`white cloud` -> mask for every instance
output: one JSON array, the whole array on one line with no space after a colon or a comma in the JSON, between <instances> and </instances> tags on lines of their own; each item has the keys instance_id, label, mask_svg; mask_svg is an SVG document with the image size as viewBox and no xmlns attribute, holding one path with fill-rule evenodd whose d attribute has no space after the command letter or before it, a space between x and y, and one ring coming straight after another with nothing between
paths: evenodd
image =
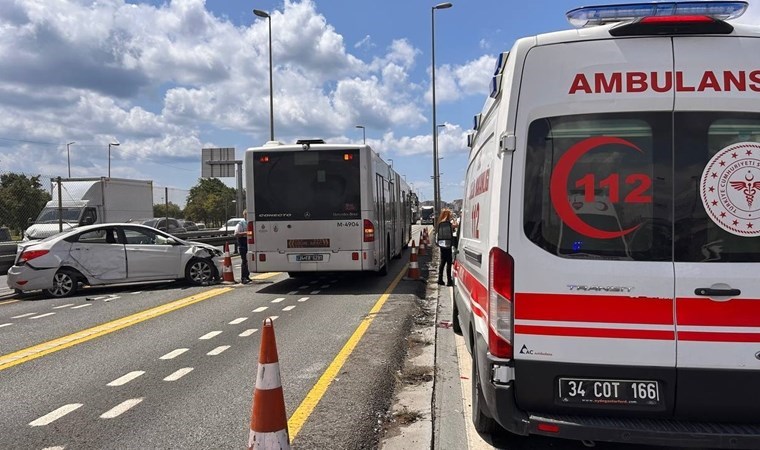
<instances>
[{"instance_id":1,"label":"white cloud","mask_svg":"<svg viewBox=\"0 0 760 450\"><path fill-rule=\"evenodd\" d=\"M463 65L444 65L436 68L436 102L439 103L456 101L471 95L487 95L495 61L495 57L488 55L484 55L479 58L468 62ZM429 88L425 100L432 103L432 92Z\"/></svg>"},{"instance_id":2,"label":"white cloud","mask_svg":"<svg viewBox=\"0 0 760 450\"><path fill-rule=\"evenodd\" d=\"M269 29L267 20L251 18L251 25L236 25L209 12L205 0L173 0L158 5L128 4L123 0L52 2L45 0L7 0L0 9L0 122L0 138L38 141L44 144L0 144L4 162L10 159L42 173L60 173L63 142L78 141L72 149L72 174L83 176L86 167L103 174L107 142L114 137L122 143L113 153L113 161L195 161L202 146L227 146L227 142L216 142L225 130L259 138L269 135ZM271 11L273 33L275 136L288 142L297 137L324 137L344 134L358 123L378 133L401 127L410 128L427 123L423 112L427 79L415 80L410 77L421 52L405 39L396 39L369 62L348 53L343 37L330 25L312 0L285 0L281 10ZM448 100L479 91L476 87L483 57L464 66L445 67L441 80L450 77L451 86L440 80L441 98ZM430 135L396 137L391 132L376 141L381 150L402 155L428 152L431 147ZM462 131L455 128L443 130L439 141L442 153L463 150ZM136 164L114 164L114 175L140 174ZM352 47L366 49L375 45L368 35ZM32 151L35 159L15 157Z\"/></svg>"},{"instance_id":3,"label":"white cloud","mask_svg":"<svg viewBox=\"0 0 760 450\"><path fill-rule=\"evenodd\" d=\"M371 37L370 35L366 35L366 36L355 44L354 43L354 48L358 49L363 48L369 48L374 47L374 43L372 42Z\"/></svg>"}]
</instances>

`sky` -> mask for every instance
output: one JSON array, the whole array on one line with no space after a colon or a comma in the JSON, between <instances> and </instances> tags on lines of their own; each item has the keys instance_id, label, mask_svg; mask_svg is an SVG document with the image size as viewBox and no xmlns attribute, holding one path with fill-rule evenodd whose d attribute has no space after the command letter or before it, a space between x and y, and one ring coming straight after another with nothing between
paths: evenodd
<instances>
[{"instance_id":1,"label":"sky","mask_svg":"<svg viewBox=\"0 0 760 450\"><path fill-rule=\"evenodd\" d=\"M321 138L330 143L362 143L364 127L367 143L409 181L423 200L433 200L431 69L432 57L431 12L436 0L3 0L0 10L0 173L19 172L46 177L68 175L70 161L71 177L107 176L109 143L119 143L110 149L111 177L153 179L154 185L186 190L197 184L201 174L201 147L234 147L240 160L246 148L263 145L270 138L268 21L253 15L254 8L270 12L272 33L274 127L275 139L289 144L304 138ZM452 0L453 7L435 11L435 78L442 200L449 201L463 197L468 151L466 137L486 98L496 56L520 37L570 28L563 13L592 1L580 0ZM740 22L759 23L760 0L753 0ZM226 185L235 186L234 178L224 178Z\"/></svg>"}]
</instances>

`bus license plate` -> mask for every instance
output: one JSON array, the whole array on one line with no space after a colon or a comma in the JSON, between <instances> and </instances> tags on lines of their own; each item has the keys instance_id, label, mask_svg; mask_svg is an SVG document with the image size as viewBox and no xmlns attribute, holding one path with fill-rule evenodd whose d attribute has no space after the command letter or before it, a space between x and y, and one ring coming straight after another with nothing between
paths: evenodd
<instances>
[{"instance_id":1,"label":"bus license plate","mask_svg":"<svg viewBox=\"0 0 760 450\"><path fill-rule=\"evenodd\" d=\"M319 254L298 254L300 255L296 255L296 261L299 262L319 262L323 261L323 256L325 255Z\"/></svg>"},{"instance_id":2,"label":"bus license plate","mask_svg":"<svg viewBox=\"0 0 760 450\"><path fill-rule=\"evenodd\" d=\"M658 382L649 380L615 380L593 379L559 378L558 402L562 404L581 404L607 406L617 405L626 406L660 406L661 402Z\"/></svg>"}]
</instances>

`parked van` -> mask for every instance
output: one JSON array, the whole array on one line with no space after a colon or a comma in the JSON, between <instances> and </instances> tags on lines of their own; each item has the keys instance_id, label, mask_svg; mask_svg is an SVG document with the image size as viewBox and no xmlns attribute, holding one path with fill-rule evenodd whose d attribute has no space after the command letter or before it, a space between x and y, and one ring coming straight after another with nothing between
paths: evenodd
<instances>
[{"instance_id":1,"label":"parked van","mask_svg":"<svg viewBox=\"0 0 760 450\"><path fill-rule=\"evenodd\" d=\"M454 329L462 332L473 359L473 423L481 433L501 428L520 435L537 434L581 440L729 448L760 449L760 194L760 29L730 22L748 7L745 1L706 2L633 4L581 8L568 12L568 19L580 28L521 39L499 58L483 113L476 116L467 170L454 293Z\"/></svg>"}]
</instances>

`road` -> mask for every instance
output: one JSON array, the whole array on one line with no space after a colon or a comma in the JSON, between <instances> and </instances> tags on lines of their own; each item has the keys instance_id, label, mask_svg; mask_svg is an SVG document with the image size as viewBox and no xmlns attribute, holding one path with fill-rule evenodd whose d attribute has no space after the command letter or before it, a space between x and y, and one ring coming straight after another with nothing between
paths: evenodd
<instances>
[{"instance_id":1,"label":"road","mask_svg":"<svg viewBox=\"0 0 760 450\"><path fill-rule=\"evenodd\" d=\"M191 287L179 282L86 289L72 298L56 299L33 296L0 300L0 448L29 449L60 448L241 448L247 443L261 326L264 317L274 317L284 395L294 448L373 448L393 389L393 375L404 355L403 339L416 313L415 299L424 294L422 283L403 281L409 251L401 259L392 262L388 276L331 274L293 279L282 273L259 274L253 284ZM365 333L357 338L356 331L363 322L370 324ZM331 377L328 369L339 369Z\"/></svg>"}]
</instances>

